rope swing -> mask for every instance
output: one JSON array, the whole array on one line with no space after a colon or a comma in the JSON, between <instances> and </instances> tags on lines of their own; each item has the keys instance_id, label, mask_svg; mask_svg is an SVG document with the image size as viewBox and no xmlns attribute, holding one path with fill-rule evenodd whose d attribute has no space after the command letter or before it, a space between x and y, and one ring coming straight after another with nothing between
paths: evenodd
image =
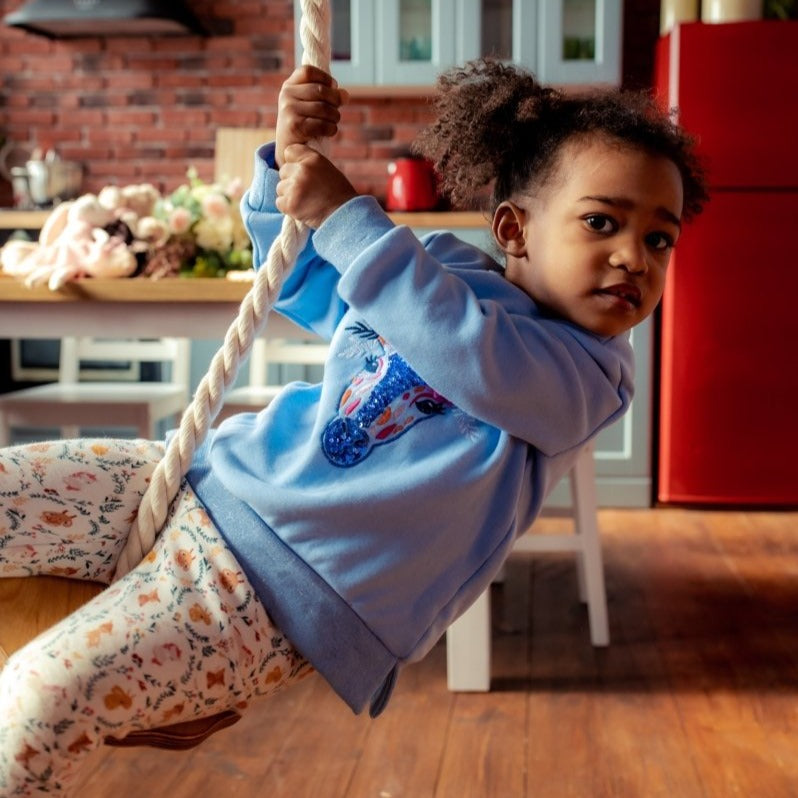
<instances>
[{"instance_id":1,"label":"rope swing","mask_svg":"<svg viewBox=\"0 0 798 798\"><path fill-rule=\"evenodd\" d=\"M300 222L284 215L280 234L271 245L265 262L257 272L253 286L243 300L237 316L226 332L223 344L213 357L207 373L202 379L192 400L182 417L178 432L171 439L164 455L152 474L149 486L143 496L128 539L118 561L115 578L120 578L137 565L152 548L165 521L170 503L177 496L184 477L191 465L194 453L204 440L223 403L225 393L236 377L241 363L249 353L255 339L265 327L268 315L280 294L284 279L293 267L309 236L309 229ZM301 0L300 38L303 49L302 63L330 72L330 21L329 0Z\"/></svg>"}]
</instances>

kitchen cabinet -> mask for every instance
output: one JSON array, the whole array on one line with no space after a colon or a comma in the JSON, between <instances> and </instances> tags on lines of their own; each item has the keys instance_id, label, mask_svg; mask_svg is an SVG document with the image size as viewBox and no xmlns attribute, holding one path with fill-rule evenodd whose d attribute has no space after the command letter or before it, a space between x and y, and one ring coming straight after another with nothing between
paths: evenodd
<instances>
[{"instance_id":1,"label":"kitchen cabinet","mask_svg":"<svg viewBox=\"0 0 798 798\"><path fill-rule=\"evenodd\" d=\"M343 86L431 86L440 72L452 66L485 55L520 64L535 71L543 82L557 84L620 83L621 49L621 0L434 0L332 0L332 72ZM294 0L296 20L301 14L300 0ZM296 54L297 64L301 58L301 45L297 36Z\"/></svg>"},{"instance_id":2,"label":"kitchen cabinet","mask_svg":"<svg viewBox=\"0 0 798 798\"><path fill-rule=\"evenodd\" d=\"M538 52L536 70L541 80L546 83L559 84L582 84L603 83L619 85L621 81L622 25L622 0L559 0L555 2L540 0L538 11Z\"/></svg>"}]
</instances>

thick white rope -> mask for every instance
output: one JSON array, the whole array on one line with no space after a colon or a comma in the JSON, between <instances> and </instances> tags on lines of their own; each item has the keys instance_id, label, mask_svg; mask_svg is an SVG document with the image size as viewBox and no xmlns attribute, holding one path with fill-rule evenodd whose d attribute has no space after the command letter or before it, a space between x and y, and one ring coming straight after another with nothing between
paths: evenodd
<instances>
[{"instance_id":1,"label":"thick white rope","mask_svg":"<svg viewBox=\"0 0 798 798\"><path fill-rule=\"evenodd\" d=\"M170 503L176 496L196 450L203 442L222 405L225 392L235 380L240 364L250 351L254 340L265 326L269 312L279 295L285 277L293 266L309 235L308 229L301 223L286 216L283 220L280 234L270 248L265 262L258 271L252 287L242 302L238 315L227 331L223 344L213 357L208 372L201 381L190 405L183 414L178 432L170 441L163 459L154 470L147 490L142 497L137 517L117 566L115 578L119 578L136 566L151 549L165 521ZM302 64L316 66L328 72L330 68L330 23L329 0L301 0L300 38L303 48Z\"/></svg>"}]
</instances>

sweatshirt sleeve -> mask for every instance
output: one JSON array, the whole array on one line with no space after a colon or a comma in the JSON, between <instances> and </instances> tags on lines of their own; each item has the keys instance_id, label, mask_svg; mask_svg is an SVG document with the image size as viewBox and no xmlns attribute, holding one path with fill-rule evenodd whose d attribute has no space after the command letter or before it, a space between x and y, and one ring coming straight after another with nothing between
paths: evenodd
<instances>
[{"instance_id":1,"label":"sweatshirt sleeve","mask_svg":"<svg viewBox=\"0 0 798 798\"><path fill-rule=\"evenodd\" d=\"M317 254L311 236L298 256L295 264L285 279L275 309L301 326L329 340L338 322L346 310L346 304L338 294L337 287L340 275L334 267ZM274 142L261 146L255 155L254 179L241 201L242 219L253 244L253 262L257 270L263 265L273 242L279 236L285 216L275 207L276 187L279 179L274 160Z\"/></svg>"},{"instance_id":2,"label":"sweatshirt sleeve","mask_svg":"<svg viewBox=\"0 0 798 798\"><path fill-rule=\"evenodd\" d=\"M316 248L343 273L338 288L342 299L386 338L430 386L469 414L526 441L550 456L583 444L599 430L623 414L632 398L632 351L625 337L602 339L564 321L542 315L529 297L496 273L485 271L490 258L483 254L479 272L474 275L478 251L448 234L435 235L421 243L409 228L382 223L383 212L363 196L336 211L317 231Z\"/></svg>"}]
</instances>

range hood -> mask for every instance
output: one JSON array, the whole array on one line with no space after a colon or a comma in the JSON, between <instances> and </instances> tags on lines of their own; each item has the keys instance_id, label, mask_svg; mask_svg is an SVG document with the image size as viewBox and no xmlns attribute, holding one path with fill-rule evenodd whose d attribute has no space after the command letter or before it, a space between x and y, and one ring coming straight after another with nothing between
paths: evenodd
<instances>
[{"instance_id":1,"label":"range hood","mask_svg":"<svg viewBox=\"0 0 798 798\"><path fill-rule=\"evenodd\" d=\"M5 16L4 21L7 25L24 29L30 32L55 39L115 36L160 35L205 35L210 33L186 6L178 0L28 0L16 11Z\"/></svg>"}]
</instances>

